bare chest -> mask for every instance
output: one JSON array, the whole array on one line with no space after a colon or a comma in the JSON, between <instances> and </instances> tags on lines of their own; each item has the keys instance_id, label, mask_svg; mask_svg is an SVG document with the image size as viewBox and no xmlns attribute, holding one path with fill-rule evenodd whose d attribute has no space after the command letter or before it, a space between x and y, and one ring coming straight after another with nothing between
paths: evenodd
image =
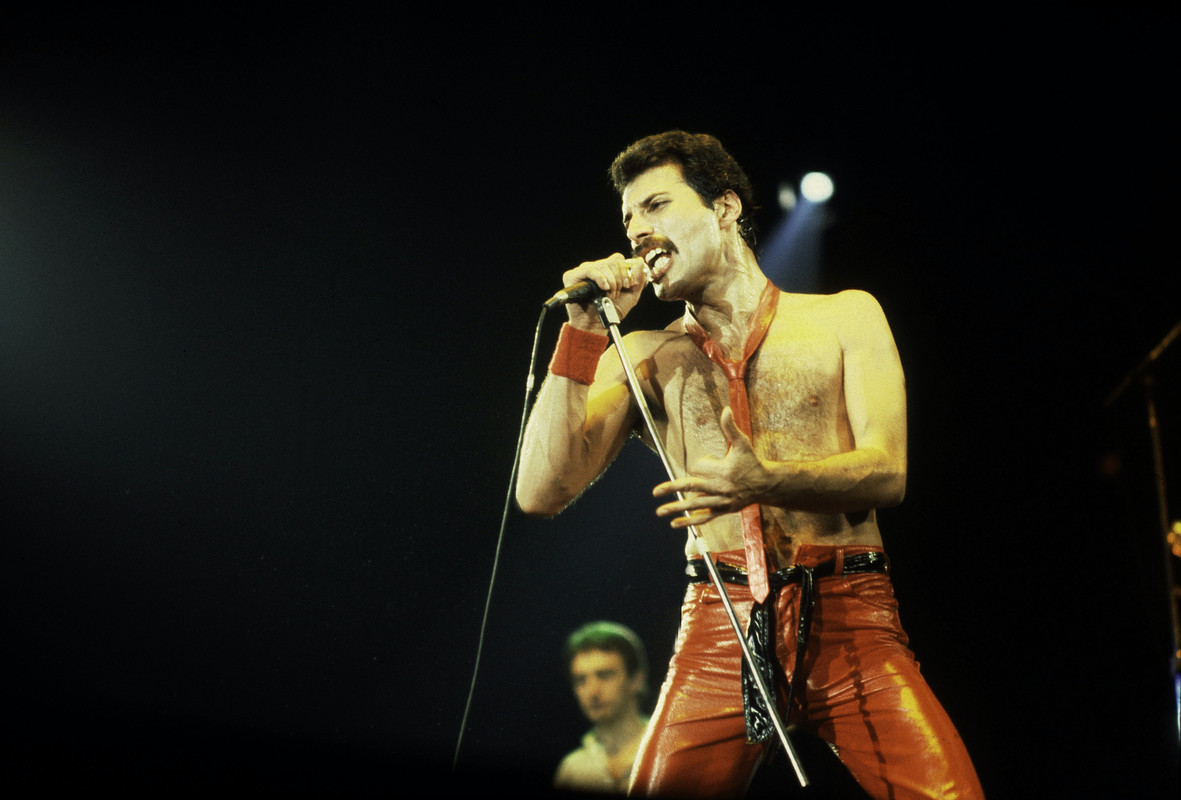
<instances>
[{"instance_id":1,"label":"bare chest","mask_svg":"<svg viewBox=\"0 0 1181 800\"><path fill-rule=\"evenodd\" d=\"M749 362L741 386L732 388L724 370L710 360L687 335L669 343L655 358L651 389L663 416L664 436L671 458L690 472L698 458L724 456L727 443L718 422L723 408L742 401L743 392L749 408L753 442L760 457L775 460L819 458L846 449L850 440L844 407L843 368L840 343L835 334L802 323L773 326L762 345Z\"/></svg>"}]
</instances>

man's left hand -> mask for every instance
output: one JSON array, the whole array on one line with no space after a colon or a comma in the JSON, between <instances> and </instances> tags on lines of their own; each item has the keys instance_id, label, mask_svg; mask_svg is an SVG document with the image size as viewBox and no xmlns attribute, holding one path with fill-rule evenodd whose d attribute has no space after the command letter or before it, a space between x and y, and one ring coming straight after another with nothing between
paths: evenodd
<instances>
[{"instance_id":1,"label":"man's left hand","mask_svg":"<svg viewBox=\"0 0 1181 800\"><path fill-rule=\"evenodd\" d=\"M658 507L657 514L663 517L675 517L670 524L674 528L685 528L691 525L700 525L726 514L736 512L747 506L760 501L772 483L772 476L754 452L751 440L737 425L729 408L724 408L719 422L729 445L725 457L703 459L695 466L695 475L662 483L653 488L653 496L660 497L681 492L682 498Z\"/></svg>"}]
</instances>

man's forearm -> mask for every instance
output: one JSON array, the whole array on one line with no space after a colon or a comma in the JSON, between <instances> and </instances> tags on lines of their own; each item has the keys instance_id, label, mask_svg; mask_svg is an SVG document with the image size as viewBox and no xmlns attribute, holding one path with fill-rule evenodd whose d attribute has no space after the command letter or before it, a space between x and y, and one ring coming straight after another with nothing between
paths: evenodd
<instances>
[{"instance_id":1,"label":"man's forearm","mask_svg":"<svg viewBox=\"0 0 1181 800\"><path fill-rule=\"evenodd\" d=\"M764 462L768 475L766 488L760 492L759 502L795 510L829 513L851 512L895 506L902 502L906 486L906 459L888 455L883 449L869 448L842 453L812 461Z\"/></svg>"}]
</instances>

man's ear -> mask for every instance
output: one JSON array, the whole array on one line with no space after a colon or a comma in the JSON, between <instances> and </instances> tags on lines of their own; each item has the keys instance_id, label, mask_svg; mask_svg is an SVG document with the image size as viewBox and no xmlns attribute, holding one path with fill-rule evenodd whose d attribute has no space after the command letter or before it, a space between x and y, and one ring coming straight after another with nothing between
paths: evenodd
<instances>
[{"instance_id":1,"label":"man's ear","mask_svg":"<svg viewBox=\"0 0 1181 800\"><path fill-rule=\"evenodd\" d=\"M714 211L718 216L720 226L724 228L737 224L743 213L743 208L741 200L733 190L728 190L714 202Z\"/></svg>"}]
</instances>

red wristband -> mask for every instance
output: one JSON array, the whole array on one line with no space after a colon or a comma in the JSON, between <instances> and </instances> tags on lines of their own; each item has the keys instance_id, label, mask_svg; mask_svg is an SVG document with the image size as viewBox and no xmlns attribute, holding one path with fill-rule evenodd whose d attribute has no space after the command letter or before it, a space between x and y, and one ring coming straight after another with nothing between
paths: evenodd
<instances>
[{"instance_id":1,"label":"red wristband","mask_svg":"<svg viewBox=\"0 0 1181 800\"><path fill-rule=\"evenodd\" d=\"M609 340L606 335L585 331L564 323L561 329L557 345L549 366L550 374L568 378L588 386L593 383L599 359L606 347Z\"/></svg>"}]
</instances>

